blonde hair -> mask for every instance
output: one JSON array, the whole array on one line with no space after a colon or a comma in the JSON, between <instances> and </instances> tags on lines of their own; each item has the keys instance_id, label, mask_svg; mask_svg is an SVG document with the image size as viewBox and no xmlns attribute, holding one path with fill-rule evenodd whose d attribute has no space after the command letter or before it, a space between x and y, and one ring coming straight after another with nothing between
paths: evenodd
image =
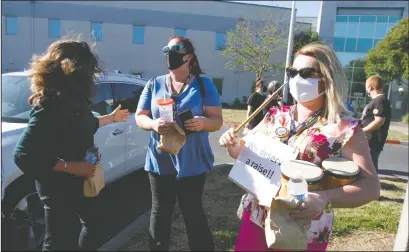
<instances>
[{"instance_id":1,"label":"blonde hair","mask_svg":"<svg viewBox=\"0 0 409 252\"><path fill-rule=\"evenodd\" d=\"M384 82L382 78L379 76L376 75L369 77L366 82L370 88L371 87L374 88L374 89L379 91L384 89Z\"/></svg>"},{"instance_id":2,"label":"blonde hair","mask_svg":"<svg viewBox=\"0 0 409 252\"><path fill-rule=\"evenodd\" d=\"M350 115L350 112L346 108L344 103L347 93L347 87L348 89L347 80L343 68L332 49L327 45L321 42L313 42L301 48L294 56L303 55L315 58L318 62L325 86L325 92L326 98L325 103L324 116L328 121L330 123L337 123L341 121L341 115Z\"/></svg>"}]
</instances>

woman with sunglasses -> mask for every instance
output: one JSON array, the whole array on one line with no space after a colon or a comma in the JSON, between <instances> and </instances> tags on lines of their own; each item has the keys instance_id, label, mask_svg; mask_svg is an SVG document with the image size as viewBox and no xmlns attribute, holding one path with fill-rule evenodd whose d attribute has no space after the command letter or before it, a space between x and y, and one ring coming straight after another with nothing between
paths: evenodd
<instances>
[{"instance_id":1,"label":"woman with sunglasses","mask_svg":"<svg viewBox=\"0 0 409 252\"><path fill-rule=\"evenodd\" d=\"M151 79L142 92L135 117L137 125L145 130L152 131L144 170L148 171L152 194L152 207L150 225L150 250L168 250L170 237L172 217L176 196L184 219L191 250L209 251L214 249L213 238L209 228L202 204L202 196L207 172L213 168L214 157L209 142L209 133L220 129L223 124L220 98L215 85L207 78L199 76L203 73L199 65L198 59L191 41L183 37L176 36L170 38L167 45L163 50L169 74ZM173 123L161 121L157 101L165 96L173 98L174 122L186 130L187 134L186 142L177 155L170 154L156 149L160 142L160 135L166 135ZM193 118L188 120L182 125L181 119L178 114L188 110L192 112Z\"/></svg>"},{"instance_id":2,"label":"woman with sunglasses","mask_svg":"<svg viewBox=\"0 0 409 252\"><path fill-rule=\"evenodd\" d=\"M289 77L290 92L297 102L295 106L276 107L272 108L260 124L241 140L233 135L233 128L224 133L220 139L220 144L225 145L231 157L237 158L245 143L246 139L256 132L263 134L272 133L265 138L277 139L299 150L297 158L321 166L323 160L334 155L340 155L356 163L360 168L360 174L358 180L352 184L329 190L309 192L306 200L289 214L291 218L311 225L307 233L307 251L326 251L333 224L333 211L324 211L330 206L337 208L352 208L364 205L378 198L380 193L380 185L364 134L357 121L352 118L344 106L343 96L346 92L347 86L347 81L341 66L334 52L326 45L316 42L305 46L296 53L293 67L286 70ZM250 220L251 209L258 209L257 199L250 197L250 203L242 218L242 224L235 248L236 251L264 251L268 250L265 237L265 231Z\"/></svg>"}]
</instances>

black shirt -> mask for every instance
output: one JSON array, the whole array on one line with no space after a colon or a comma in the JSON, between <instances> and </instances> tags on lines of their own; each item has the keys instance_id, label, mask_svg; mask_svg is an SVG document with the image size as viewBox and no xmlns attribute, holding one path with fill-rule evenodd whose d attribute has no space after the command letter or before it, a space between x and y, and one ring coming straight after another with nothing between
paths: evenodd
<instances>
[{"instance_id":1,"label":"black shirt","mask_svg":"<svg viewBox=\"0 0 409 252\"><path fill-rule=\"evenodd\" d=\"M60 159L67 161L80 161L84 160L85 154L88 149L94 146L94 135L99 126L99 120L95 118L90 110L87 106L80 110L68 109L61 104L54 103L33 108L31 112L29 122L15 148L14 155L15 164L28 176L36 180L37 188L41 197L49 197L53 195L63 196L83 195L83 190L84 178L63 172L53 172L52 169Z\"/></svg>"},{"instance_id":2,"label":"black shirt","mask_svg":"<svg viewBox=\"0 0 409 252\"><path fill-rule=\"evenodd\" d=\"M278 107L280 106L278 102L278 100L274 99L263 109L263 115L265 115L269 112L272 107ZM268 99L269 99L269 97L265 98Z\"/></svg>"},{"instance_id":3,"label":"black shirt","mask_svg":"<svg viewBox=\"0 0 409 252\"><path fill-rule=\"evenodd\" d=\"M391 116L391 107L389 102L385 95L379 95L370 102L365 108L361 117L362 121L362 126L365 127L375 120L375 116L385 118L384 124L378 129L366 135L368 136L370 148L382 151L387 137L390 124Z\"/></svg>"},{"instance_id":4,"label":"black shirt","mask_svg":"<svg viewBox=\"0 0 409 252\"><path fill-rule=\"evenodd\" d=\"M252 114L256 109L260 107L260 106L264 101L266 97L266 96L263 95L257 92L253 92L249 97L247 103L251 108L250 110L250 114ZM249 128L251 129L258 125L262 120L263 118L263 114L264 113L260 112L249 122Z\"/></svg>"}]
</instances>

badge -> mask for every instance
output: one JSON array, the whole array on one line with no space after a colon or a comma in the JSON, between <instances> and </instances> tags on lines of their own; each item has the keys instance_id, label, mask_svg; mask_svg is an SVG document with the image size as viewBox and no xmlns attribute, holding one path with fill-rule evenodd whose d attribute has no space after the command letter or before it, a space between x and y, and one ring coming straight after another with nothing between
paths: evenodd
<instances>
[{"instance_id":1,"label":"badge","mask_svg":"<svg viewBox=\"0 0 409 252\"><path fill-rule=\"evenodd\" d=\"M283 127L278 127L275 131L276 135L280 138L284 138L288 136L289 134L289 132L287 128Z\"/></svg>"},{"instance_id":2,"label":"badge","mask_svg":"<svg viewBox=\"0 0 409 252\"><path fill-rule=\"evenodd\" d=\"M374 115L376 115L380 112L379 111L378 109L374 109L373 112Z\"/></svg>"}]
</instances>

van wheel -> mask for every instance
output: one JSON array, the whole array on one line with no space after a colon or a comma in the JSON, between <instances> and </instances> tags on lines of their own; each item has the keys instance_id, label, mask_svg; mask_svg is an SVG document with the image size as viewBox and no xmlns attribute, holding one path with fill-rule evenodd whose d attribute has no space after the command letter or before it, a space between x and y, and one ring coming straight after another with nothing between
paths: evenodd
<instances>
[{"instance_id":1,"label":"van wheel","mask_svg":"<svg viewBox=\"0 0 409 252\"><path fill-rule=\"evenodd\" d=\"M44 210L37 192L29 194L19 201L15 206L10 216L5 218L6 226L6 234L4 234L3 239L6 238L8 250L42 251L42 249L45 232Z\"/></svg>"}]
</instances>

